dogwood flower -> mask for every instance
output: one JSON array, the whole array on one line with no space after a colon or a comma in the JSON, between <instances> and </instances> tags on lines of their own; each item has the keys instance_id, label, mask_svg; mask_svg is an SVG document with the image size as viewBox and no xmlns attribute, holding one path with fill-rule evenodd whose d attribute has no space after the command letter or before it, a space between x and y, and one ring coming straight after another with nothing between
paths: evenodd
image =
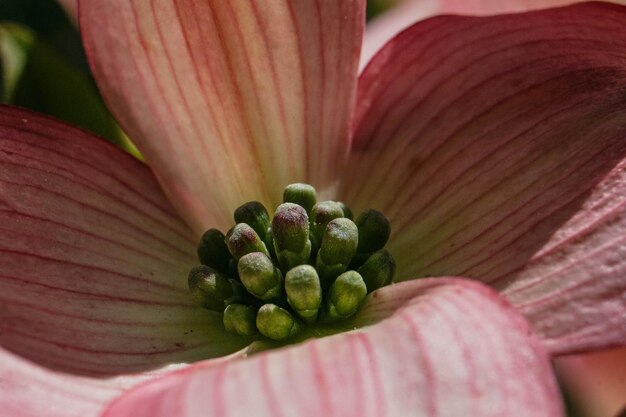
<instances>
[{"instance_id":1,"label":"dogwood flower","mask_svg":"<svg viewBox=\"0 0 626 417\"><path fill-rule=\"evenodd\" d=\"M268 1L144 0L80 0L79 9L84 42L96 80L112 112L139 147L151 168L87 133L27 111L4 107L0 113L1 306L0 311L0 412L12 416L167 416L290 415L403 416L408 415L557 416L563 413L549 356L626 344L626 244L626 138L626 7L595 3L530 13L479 18L447 16L421 21L392 40L357 79L364 10L363 0ZM386 214L393 228L388 247L397 260L396 283L371 293L355 317L337 325L335 335L257 353L252 339L225 332L221 315L196 307L187 286L187 273L196 263L196 241L209 227L228 229L234 208L254 199L273 209L282 202L282 188L296 181L314 184L321 199L343 200L358 213L370 206Z\"/></svg>"}]
</instances>

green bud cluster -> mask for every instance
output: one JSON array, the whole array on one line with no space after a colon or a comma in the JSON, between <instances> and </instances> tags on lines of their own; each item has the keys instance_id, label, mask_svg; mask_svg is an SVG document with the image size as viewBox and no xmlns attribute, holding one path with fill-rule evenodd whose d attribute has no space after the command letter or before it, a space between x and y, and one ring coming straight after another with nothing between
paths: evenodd
<instances>
[{"instance_id":1,"label":"green bud cluster","mask_svg":"<svg viewBox=\"0 0 626 417\"><path fill-rule=\"evenodd\" d=\"M283 341L295 337L304 326L343 320L355 314L363 303L368 293L391 283L395 272L395 262L392 256L384 247L390 237L390 222L379 211L368 209L353 221L351 210L342 202L328 201L317 202L316 190L308 184L291 184L284 190L283 201L272 218L260 202L249 202L234 210L235 225L225 235L217 229L210 229L202 236L198 249L198 257L202 265L193 268L189 274L188 284L193 298L200 306L223 314L224 327L229 332L243 336L252 337L260 334L272 340Z\"/></svg>"}]
</instances>

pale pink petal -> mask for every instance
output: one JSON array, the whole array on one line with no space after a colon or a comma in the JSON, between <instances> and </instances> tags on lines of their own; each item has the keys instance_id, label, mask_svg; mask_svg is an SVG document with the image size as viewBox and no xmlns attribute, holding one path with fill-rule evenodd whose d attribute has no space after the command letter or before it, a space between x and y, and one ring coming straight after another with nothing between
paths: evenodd
<instances>
[{"instance_id":1,"label":"pale pink petal","mask_svg":"<svg viewBox=\"0 0 626 417\"><path fill-rule=\"evenodd\" d=\"M356 416L360 417L425 416L510 417L514 416L555 417L562 415L558 391L546 353L530 333L525 320L492 291L480 284L458 279L438 279L398 284L378 291L371 296L355 325L378 323L360 330L306 342L300 345L221 364L213 367L197 366L184 375L172 374L166 378L146 383L115 401L104 415L108 417L211 416Z\"/></svg>"},{"instance_id":2,"label":"pale pink petal","mask_svg":"<svg viewBox=\"0 0 626 417\"><path fill-rule=\"evenodd\" d=\"M62 373L43 368L5 350L0 348L0 415L10 417L95 417L101 414L107 404L126 390L142 381L163 376L171 372L177 371L177 375L184 375L184 371L178 371L182 366L173 365L153 372L120 376L109 378L93 378ZM203 362L203 366L213 366L222 361L227 361L246 353L242 351L230 356Z\"/></svg>"},{"instance_id":3,"label":"pale pink petal","mask_svg":"<svg viewBox=\"0 0 626 417\"><path fill-rule=\"evenodd\" d=\"M102 140L58 122L23 110L0 107L0 344L5 348L49 368L80 374L119 374L157 368L167 364L223 355L240 349L247 340L224 333L220 315L193 306L187 287L187 272L195 262L195 240L164 197L149 170L135 159Z\"/></svg>"},{"instance_id":4,"label":"pale pink petal","mask_svg":"<svg viewBox=\"0 0 626 417\"><path fill-rule=\"evenodd\" d=\"M382 47L398 33L419 21L436 15L447 14L482 15L499 14L549 8L580 2L582 0L399 0L398 5L368 23L364 36L361 56L360 67L363 68ZM611 0L611 3L626 4L625 0Z\"/></svg>"},{"instance_id":5,"label":"pale pink petal","mask_svg":"<svg viewBox=\"0 0 626 417\"><path fill-rule=\"evenodd\" d=\"M99 415L107 403L119 395L127 388L149 377L148 374L118 377L108 379L90 378L56 372L35 365L20 357L5 350L0 347L0 415L14 417L90 417Z\"/></svg>"},{"instance_id":6,"label":"pale pink petal","mask_svg":"<svg viewBox=\"0 0 626 417\"><path fill-rule=\"evenodd\" d=\"M397 4L388 11L368 22L364 34L359 66L361 70L367 65L375 54L389 41L400 32L419 21L437 14L439 14L441 4L441 0L401 0Z\"/></svg>"},{"instance_id":7,"label":"pale pink petal","mask_svg":"<svg viewBox=\"0 0 626 417\"><path fill-rule=\"evenodd\" d=\"M322 190L333 187L336 169L344 163L349 147L349 132L356 86L356 75L364 21L364 0L261 1L185 0L173 1L81 0L80 9L84 42L96 79L112 111L151 165L172 201L198 233L210 226L229 227L233 210L245 201L260 200L273 209L281 200L283 187L291 182L308 181Z\"/></svg>"},{"instance_id":8,"label":"pale pink petal","mask_svg":"<svg viewBox=\"0 0 626 417\"><path fill-rule=\"evenodd\" d=\"M420 276L461 275L479 279L500 288L524 312L554 353L626 344L626 124L623 110L626 106L626 7L594 3L547 11L483 18L437 17L415 25L386 46L361 77L352 163L348 164L343 194L359 208L374 206L390 216L394 230L389 247L398 259L399 280Z\"/></svg>"}]
</instances>

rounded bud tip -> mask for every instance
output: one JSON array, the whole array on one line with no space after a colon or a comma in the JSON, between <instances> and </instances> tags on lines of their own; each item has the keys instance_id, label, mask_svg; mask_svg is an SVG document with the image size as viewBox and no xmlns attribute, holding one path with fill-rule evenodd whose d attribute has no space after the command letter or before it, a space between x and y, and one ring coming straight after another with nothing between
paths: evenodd
<instances>
[{"instance_id":1,"label":"rounded bud tip","mask_svg":"<svg viewBox=\"0 0 626 417\"><path fill-rule=\"evenodd\" d=\"M296 335L300 327L298 323L288 311L273 304L264 304L259 310L256 319L256 326L261 334L273 340L280 341L286 340Z\"/></svg>"},{"instance_id":2,"label":"rounded bud tip","mask_svg":"<svg viewBox=\"0 0 626 417\"><path fill-rule=\"evenodd\" d=\"M338 218L329 222L323 236L319 254L326 265L343 264L348 265L355 253L359 242L358 231L357 227L354 222L346 218Z\"/></svg>"},{"instance_id":3,"label":"rounded bud tip","mask_svg":"<svg viewBox=\"0 0 626 417\"><path fill-rule=\"evenodd\" d=\"M197 251L197 255L201 263L223 273L228 273L228 267L231 256L225 242L225 237L222 232L214 228L206 231L201 237Z\"/></svg>"},{"instance_id":4,"label":"rounded bud tip","mask_svg":"<svg viewBox=\"0 0 626 417\"><path fill-rule=\"evenodd\" d=\"M275 267L271 259L263 253L257 252L253 252L240 258L238 265L238 272L242 283L251 294L260 299L266 301L270 301L279 299L282 293L282 287L283 281L281 272Z\"/></svg>"},{"instance_id":5,"label":"rounded bud tip","mask_svg":"<svg viewBox=\"0 0 626 417\"><path fill-rule=\"evenodd\" d=\"M301 318L306 322L312 322L317 318L318 310L322 301L322 290L320 280L316 271L311 265L301 265L295 267L288 271L285 277L285 289L287 296L288 303Z\"/></svg>"},{"instance_id":6,"label":"rounded bud tip","mask_svg":"<svg viewBox=\"0 0 626 417\"><path fill-rule=\"evenodd\" d=\"M332 285L328 294L328 301L326 315L328 319L332 320L343 319L352 316L359 308L365 299L367 292L367 287L360 274L355 271L347 271L339 276Z\"/></svg>"},{"instance_id":7,"label":"rounded bud tip","mask_svg":"<svg viewBox=\"0 0 626 417\"><path fill-rule=\"evenodd\" d=\"M188 286L194 300L203 307L213 311L222 312L225 306L227 300L233 296L233 288L228 278L220 274L209 267L203 265L192 268L188 276Z\"/></svg>"},{"instance_id":8,"label":"rounded bud tip","mask_svg":"<svg viewBox=\"0 0 626 417\"><path fill-rule=\"evenodd\" d=\"M310 213L312 208L316 203L316 192L315 188L308 184L299 183L295 183L287 186L284 191L283 196L283 202L288 203L293 203L299 205L305 209L307 213Z\"/></svg>"},{"instance_id":9,"label":"rounded bud tip","mask_svg":"<svg viewBox=\"0 0 626 417\"><path fill-rule=\"evenodd\" d=\"M391 284L396 268L395 260L389 251L384 249L376 252L369 257L362 266L357 269L363 278L367 286L368 292L370 292L387 285Z\"/></svg>"},{"instance_id":10,"label":"rounded bud tip","mask_svg":"<svg viewBox=\"0 0 626 417\"><path fill-rule=\"evenodd\" d=\"M231 304L226 307L223 316L223 324L226 330L231 333L243 336L255 336L258 332L256 325L256 321L257 313L256 309L250 306L239 304Z\"/></svg>"},{"instance_id":11,"label":"rounded bud tip","mask_svg":"<svg viewBox=\"0 0 626 417\"><path fill-rule=\"evenodd\" d=\"M387 242L390 236L391 228L389 220L380 212L373 209L369 209L359 215L355 223L357 224L359 235L359 244L357 249L359 253L369 253L374 252L383 248Z\"/></svg>"},{"instance_id":12,"label":"rounded bud tip","mask_svg":"<svg viewBox=\"0 0 626 417\"><path fill-rule=\"evenodd\" d=\"M238 260L244 255L255 252L261 252L268 256L269 254L265 245L253 228L245 223L238 223L228 231L226 238L226 244L230 252L235 259Z\"/></svg>"},{"instance_id":13,"label":"rounded bud tip","mask_svg":"<svg viewBox=\"0 0 626 417\"><path fill-rule=\"evenodd\" d=\"M265 240L269 229L271 225L269 214L263 204L257 201L252 201L242 205L235 210L234 217L236 223L246 223L253 229L262 240Z\"/></svg>"}]
</instances>

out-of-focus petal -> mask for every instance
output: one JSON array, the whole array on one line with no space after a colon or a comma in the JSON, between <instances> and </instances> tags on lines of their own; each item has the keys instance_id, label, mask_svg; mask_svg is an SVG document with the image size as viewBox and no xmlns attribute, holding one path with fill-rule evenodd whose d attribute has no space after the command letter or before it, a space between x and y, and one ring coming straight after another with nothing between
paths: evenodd
<instances>
[{"instance_id":1,"label":"out-of-focus petal","mask_svg":"<svg viewBox=\"0 0 626 417\"><path fill-rule=\"evenodd\" d=\"M80 0L58 0L58 1L63 8L70 19L73 23L77 24L78 22L78 1Z\"/></svg>"},{"instance_id":2,"label":"out-of-focus petal","mask_svg":"<svg viewBox=\"0 0 626 417\"><path fill-rule=\"evenodd\" d=\"M400 32L419 21L437 14L440 9L440 0L401 0L398 4L387 11L368 22L364 34L359 66L362 70L376 53L389 41Z\"/></svg>"},{"instance_id":3,"label":"out-of-focus petal","mask_svg":"<svg viewBox=\"0 0 626 417\"><path fill-rule=\"evenodd\" d=\"M374 292L354 324L378 323L353 332L307 342L303 344L209 367L198 365L183 375L175 374L140 386L114 402L104 415L108 417L211 416L349 416L368 417L423 415L428 416L541 416L552 417L562 415L558 392L545 351L530 333L525 320L494 292L478 283L456 279L438 279L398 284Z\"/></svg>"},{"instance_id":4,"label":"out-of-focus petal","mask_svg":"<svg viewBox=\"0 0 626 417\"><path fill-rule=\"evenodd\" d=\"M575 3L581 0L400 0L397 6L368 23L364 36L361 56L360 67L363 68L382 47L398 33L419 21L435 15L448 14L480 15L499 14L515 12L522 12L537 9L543 9ZM626 4L625 0L611 0L611 3Z\"/></svg>"},{"instance_id":5,"label":"out-of-focus petal","mask_svg":"<svg viewBox=\"0 0 626 417\"><path fill-rule=\"evenodd\" d=\"M585 417L622 417L626 411L626 364L626 347L617 349L576 355L564 356L555 360L555 367L565 391L577 412L576 416Z\"/></svg>"},{"instance_id":6,"label":"out-of-focus petal","mask_svg":"<svg viewBox=\"0 0 626 417\"><path fill-rule=\"evenodd\" d=\"M418 276L461 275L479 279L500 288L523 311L554 352L567 352L626 344L626 134L626 7L615 5L592 3L545 11L483 18L439 17L417 24L390 43L375 59L361 78L353 158L343 188L349 202L361 207L376 206L390 216L394 230L389 249L397 255L400 280Z\"/></svg>"},{"instance_id":7,"label":"out-of-focus petal","mask_svg":"<svg viewBox=\"0 0 626 417\"><path fill-rule=\"evenodd\" d=\"M172 201L198 233L208 226L227 227L232 223L231 212L244 201L259 200L273 208L281 201L283 187L293 181L308 181L322 190L332 187L336 179L336 169L345 163L356 84L356 75L364 21L364 0L271 0L259 2L211 0L185 0L173 1L81 0L81 25L86 49L96 78L110 108L151 165Z\"/></svg>"},{"instance_id":8,"label":"out-of-focus petal","mask_svg":"<svg viewBox=\"0 0 626 417\"><path fill-rule=\"evenodd\" d=\"M150 171L134 158L109 144L75 128L30 112L2 106L0 116L0 345L43 366L66 372L93 375L127 373L156 368L169 364L223 355L240 349L247 341L225 333L220 316L193 306L187 288L187 272L195 262L195 246L191 232L177 216L163 195Z\"/></svg>"}]
</instances>

